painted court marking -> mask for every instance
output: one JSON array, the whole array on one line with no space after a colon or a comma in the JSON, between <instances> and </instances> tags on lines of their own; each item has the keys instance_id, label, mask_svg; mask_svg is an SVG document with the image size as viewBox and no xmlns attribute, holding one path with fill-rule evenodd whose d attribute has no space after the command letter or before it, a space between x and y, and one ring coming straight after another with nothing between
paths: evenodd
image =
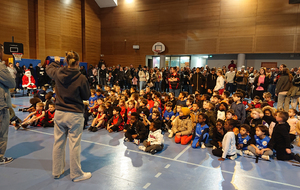
<instances>
[{"instance_id":1,"label":"painted court marking","mask_svg":"<svg viewBox=\"0 0 300 190\"><path fill-rule=\"evenodd\" d=\"M165 167L166 169L170 167L170 164L167 164Z\"/></svg>"},{"instance_id":2,"label":"painted court marking","mask_svg":"<svg viewBox=\"0 0 300 190\"><path fill-rule=\"evenodd\" d=\"M160 172L156 174L155 177L158 178L162 173L161 174Z\"/></svg>"},{"instance_id":3,"label":"painted court marking","mask_svg":"<svg viewBox=\"0 0 300 190\"><path fill-rule=\"evenodd\" d=\"M167 160L168 160L181 163L195 166L212 170L218 170L224 173L226 173L234 175L234 172L226 171L227 170L222 170L218 168L215 168L198 164L193 163L180 160L176 159L175 161L175 159L178 155L174 158L170 158L162 156L157 155L153 155L142 151L131 150L127 149L127 151L134 152L139 154L143 154L149 156L160 158ZM292 187L296 188L300 188L300 186L296 185L289 184L287 183L270 180L252 176L247 175L243 174L239 174L240 177L246 177L248 178L271 183L276 184ZM84 142L100 145L116 149L120 149L118 145L118 147L101 143L84 140L81 140ZM47 135L53 136L53 134L36 130L31 130L31 129L27 131L30 131ZM143 187L148 186L145 188L148 188L151 184L152 183L148 183ZM186 147L181 153L187 150L190 146ZM168 167L171 165L167 164L165 168L168 166Z\"/></svg>"},{"instance_id":4,"label":"painted court marking","mask_svg":"<svg viewBox=\"0 0 300 190\"><path fill-rule=\"evenodd\" d=\"M147 183L143 188L143 189L147 189L151 184L152 183Z\"/></svg>"},{"instance_id":5,"label":"painted court marking","mask_svg":"<svg viewBox=\"0 0 300 190\"><path fill-rule=\"evenodd\" d=\"M192 146L188 145L185 149L180 152L174 159L175 160L177 160L183 153L184 155L184 151L185 152Z\"/></svg>"}]
</instances>

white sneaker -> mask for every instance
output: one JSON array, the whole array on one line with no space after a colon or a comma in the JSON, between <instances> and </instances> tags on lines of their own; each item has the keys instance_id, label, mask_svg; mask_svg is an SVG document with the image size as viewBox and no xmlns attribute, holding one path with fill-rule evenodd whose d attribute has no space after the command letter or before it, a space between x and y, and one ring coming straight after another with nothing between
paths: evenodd
<instances>
[{"instance_id":1,"label":"white sneaker","mask_svg":"<svg viewBox=\"0 0 300 190\"><path fill-rule=\"evenodd\" d=\"M262 155L261 158L265 160L270 160L270 157L267 155Z\"/></svg>"},{"instance_id":2,"label":"white sneaker","mask_svg":"<svg viewBox=\"0 0 300 190\"><path fill-rule=\"evenodd\" d=\"M247 150L245 150L244 153L251 156L255 156L254 155L251 151Z\"/></svg>"},{"instance_id":3,"label":"white sneaker","mask_svg":"<svg viewBox=\"0 0 300 190\"><path fill-rule=\"evenodd\" d=\"M124 138L124 142L128 142L130 140L128 138Z\"/></svg>"},{"instance_id":4,"label":"white sneaker","mask_svg":"<svg viewBox=\"0 0 300 190\"><path fill-rule=\"evenodd\" d=\"M171 138L173 137L173 132L171 131L168 137Z\"/></svg>"},{"instance_id":5,"label":"white sneaker","mask_svg":"<svg viewBox=\"0 0 300 190\"><path fill-rule=\"evenodd\" d=\"M205 145L202 141L201 146L201 148L204 149L207 147Z\"/></svg>"},{"instance_id":6,"label":"white sneaker","mask_svg":"<svg viewBox=\"0 0 300 190\"><path fill-rule=\"evenodd\" d=\"M229 159L234 160L237 158L237 154L234 155L230 157L229 158Z\"/></svg>"},{"instance_id":7,"label":"white sneaker","mask_svg":"<svg viewBox=\"0 0 300 190\"><path fill-rule=\"evenodd\" d=\"M171 133L173 131L170 129L169 128L168 133Z\"/></svg>"},{"instance_id":8,"label":"white sneaker","mask_svg":"<svg viewBox=\"0 0 300 190\"><path fill-rule=\"evenodd\" d=\"M144 146L139 146L138 148L143 151L147 150L146 149L146 147Z\"/></svg>"},{"instance_id":9,"label":"white sneaker","mask_svg":"<svg viewBox=\"0 0 300 190\"><path fill-rule=\"evenodd\" d=\"M215 146L212 147L213 150L218 148Z\"/></svg>"},{"instance_id":10,"label":"white sneaker","mask_svg":"<svg viewBox=\"0 0 300 190\"><path fill-rule=\"evenodd\" d=\"M243 154L242 150L237 150L237 155L238 153L241 157Z\"/></svg>"},{"instance_id":11,"label":"white sneaker","mask_svg":"<svg viewBox=\"0 0 300 190\"><path fill-rule=\"evenodd\" d=\"M140 140L136 139L134 139L134 144L139 145L140 144Z\"/></svg>"},{"instance_id":12,"label":"white sneaker","mask_svg":"<svg viewBox=\"0 0 300 190\"><path fill-rule=\"evenodd\" d=\"M73 179L73 182L77 182L89 179L90 177L91 179L92 174L90 172L86 172L81 176Z\"/></svg>"}]
</instances>

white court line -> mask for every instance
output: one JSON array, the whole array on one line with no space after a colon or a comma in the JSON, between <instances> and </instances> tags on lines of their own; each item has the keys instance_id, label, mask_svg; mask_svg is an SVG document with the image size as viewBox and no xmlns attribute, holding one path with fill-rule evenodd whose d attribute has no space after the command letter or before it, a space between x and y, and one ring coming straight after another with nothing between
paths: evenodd
<instances>
[{"instance_id":1,"label":"white court line","mask_svg":"<svg viewBox=\"0 0 300 190\"><path fill-rule=\"evenodd\" d=\"M170 164L167 164L165 167L166 169L170 167Z\"/></svg>"},{"instance_id":2,"label":"white court line","mask_svg":"<svg viewBox=\"0 0 300 190\"><path fill-rule=\"evenodd\" d=\"M151 184L152 183L147 183L143 188L143 189L147 189Z\"/></svg>"},{"instance_id":3,"label":"white court line","mask_svg":"<svg viewBox=\"0 0 300 190\"><path fill-rule=\"evenodd\" d=\"M218 170L224 173L232 174L233 176L234 172L229 171L218 169L220 168L215 168L198 164L193 163L180 160L175 160L175 159L162 156L149 154L142 151L131 150L127 149L127 151L132 152L138 153L139 154L143 154L149 156L160 158L164 159L181 163L195 166L213 170ZM274 181L266 179L256 177L243 174L239 174L239 176L254 179L260 181L262 181L276 184L283 185L291 187L300 188L300 186L290 184L281 182ZM101 143L84 140L81 141L93 144L96 144L112 148L119 149L118 147L110 145L103 144ZM49 135L53 136L53 134L39 131L37 130L33 130L29 129L28 131L32 131L38 133ZM165 167L166 168L169 164Z\"/></svg>"},{"instance_id":4,"label":"white court line","mask_svg":"<svg viewBox=\"0 0 300 190\"><path fill-rule=\"evenodd\" d=\"M158 178L162 173L161 174L160 172L156 174L155 177Z\"/></svg>"},{"instance_id":5,"label":"white court line","mask_svg":"<svg viewBox=\"0 0 300 190\"><path fill-rule=\"evenodd\" d=\"M173 159L176 160L185 152L192 146L188 145L185 149L180 152L180 153Z\"/></svg>"}]
</instances>

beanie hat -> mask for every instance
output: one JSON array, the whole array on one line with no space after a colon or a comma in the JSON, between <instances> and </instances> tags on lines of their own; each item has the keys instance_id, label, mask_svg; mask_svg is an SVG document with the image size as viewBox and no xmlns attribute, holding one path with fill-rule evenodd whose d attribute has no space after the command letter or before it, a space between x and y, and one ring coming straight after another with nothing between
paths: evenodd
<instances>
[{"instance_id":1,"label":"beanie hat","mask_svg":"<svg viewBox=\"0 0 300 190\"><path fill-rule=\"evenodd\" d=\"M181 110L184 116L186 116L190 115L190 109L186 107L182 107Z\"/></svg>"}]
</instances>

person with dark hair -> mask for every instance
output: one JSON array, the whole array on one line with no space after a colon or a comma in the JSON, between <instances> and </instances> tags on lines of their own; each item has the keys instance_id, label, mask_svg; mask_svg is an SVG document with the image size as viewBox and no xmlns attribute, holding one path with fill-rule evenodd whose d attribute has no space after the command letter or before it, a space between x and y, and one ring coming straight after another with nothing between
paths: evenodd
<instances>
[{"instance_id":1,"label":"person with dark hair","mask_svg":"<svg viewBox=\"0 0 300 190\"><path fill-rule=\"evenodd\" d=\"M22 83L22 79L23 73L22 69L19 64L19 63L18 61L15 65L15 68L17 72L16 75L16 80L15 78L16 82L16 90L20 89L20 87Z\"/></svg>"},{"instance_id":2,"label":"person with dark hair","mask_svg":"<svg viewBox=\"0 0 300 190\"><path fill-rule=\"evenodd\" d=\"M151 152L149 153L154 154L163 149L164 145L164 141L161 128L162 123L161 122L156 120L157 121L152 121L149 127L150 132L147 140L143 141L143 145L145 146L139 146L139 149L146 152Z\"/></svg>"},{"instance_id":3,"label":"person with dark hair","mask_svg":"<svg viewBox=\"0 0 300 190\"><path fill-rule=\"evenodd\" d=\"M107 129L109 132L110 133L116 131L122 131L124 126L124 123L122 117L120 113L121 112L121 108L119 107L114 107L113 112L113 117L106 123L108 123L107 125Z\"/></svg>"},{"instance_id":4,"label":"person with dark hair","mask_svg":"<svg viewBox=\"0 0 300 190\"><path fill-rule=\"evenodd\" d=\"M125 134L125 138L124 140L125 142L130 141L128 142L133 142L138 145L146 139L148 134L147 130L143 122L139 121L139 114L136 112L135 112L131 114L131 117L130 124L126 126L128 127L125 129L124 130Z\"/></svg>"},{"instance_id":5,"label":"person with dark hair","mask_svg":"<svg viewBox=\"0 0 300 190\"><path fill-rule=\"evenodd\" d=\"M289 110L290 102L288 101L285 102L285 98L287 93L292 86L293 85L292 83L293 77L290 73L289 69L285 68L283 68L282 73L279 79L278 80L275 91L275 94L278 98L277 109L279 110L283 108L284 108L285 111L287 111Z\"/></svg>"},{"instance_id":6,"label":"person with dark hair","mask_svg":"<svg viewBox=\"0 0 300 190\"><path fill-rule=\"evenodd\" d=\"M70 149L70 175L74 182L85 180L91 178L91 172L86 173L82 171L80 161L81 139L84 123L84 107L83 100L88 100L90 96L89 84L87 78L79 72L79 54L73 51L67 53L65 60L68 66L64 67L60 67L60 57L55 56L55 62L54 62L47 66L46 71L49 76L50 77L55 80L56 104L56 113L54 119L55 123L54 132L53 159L53 171L52 173L55 179L59 179L64 172L65 162L65 148L68 135L69 137L69 144L72 149Z\"/></svg>"},{"instance_id":7,"label":"person with dark hair","mask_svg":"<svg viewBox=\"0 0 300 190\"><path fill-rule=\"evenodd\" d=\"M202 113L201 112L198 116L198 122L196 125L196 127L193 133L191 144L192 148L196 148L201 146L202 150L203 149L207 147L204 145L208 143L209 133L209 127L207 124L208 120L208 116L206 114Z\"/></svg>"},{"instance_id":8,"label":"person with dark hair","mask_svg":"<svg viewBox=\"0 0 300 190\"><path fill-rule=\"evenodd\" d=\"M269 79L267 75L266 76L266 72L265 68L261 68L259 72L259 75L256 77L255 77L253 85L254 85L253 94L253 96L259 96L262 101L263 99L263 93L267 91L269 83Z\"/></svg>"},{"instance_id":9,"label":"person with dark hair","mask_svg":"<svg viewBox=\"0 0 300 190\"><path fill-rule=\"evenodd\" d=\"M178 97L180 92L180 76L181 75L177 74L177 69L173 67L170 70L171 73L170 74L168 79L169 83L169 92L174 93L175 97Z\"/></svg>"},{"instance_id":10,"label":"person with dark hair","mask_svg":"<svg viewBox=\"0 0 300 190\"><path fill-rule=\"evenodd\" d=\"M196 90L199 90L200 94L203 94L204 92L204 91L206 80L202 73L200 72L200 68L197 68L196 71L197 72L193 74L192 79L192 85L191 85L193 88L193 92L194 94Z\"/></svg>"},{"instance_id":11,"label":"person with dark hair","mask_svg":"<svg viewBox=\"0 0 300 190\"><path fill-rule=\"evenodd\" d=\"M213 92L213 90L216 85L217 77L218 77L216 73L216 69L214 68L212 68L210 73L209 73L207 77L206 84L207 92L210 94L214 93Z\"/></svg>"},{"instance_id":12,"label":"person with dark hair","mask_svg":"<svg viewBox=\"0 0 300 190\"><path fill-rule=\"evenodd\" d=\"M11 75L7 68L7 66L2 62L3 52L4 54L3 46L4 45L0 44L0 95L1 93L0 100L0 165L8 163L14 160L13 159L13 158L4 156L6 151L7 145L8 136L9 120L9 108L12 108L10 92L9 89L11 88L15 88L16 84L14 79Z\"/></svg>"},{"instance_id":13,"label":"person with dark hair","mask_svg":"<svg viewBox=\"0 0 300 190\"><path fill-rule=\"evenodd\" d=\"M212 146L213 144L213 149L222 148L222 141L224 136L226 132L224 128L224 121L220 119L218 119L216 123L216 127L213 129L212 140L210 142Z\"/></svg>"},{"instance_id":14,"label":"person with dark hair","mask_svg":"<svg viewBox=\"0 0 300 190\"><path fill-rule=\"evenodd\" d=\"M44 128L49 127L54 127L54 123L55 109L55 105L54 103L50 103L49 105L49 109L45 111L45 115L43 120L42 121L42 125Z\"/></svg>"}]
</instances>

